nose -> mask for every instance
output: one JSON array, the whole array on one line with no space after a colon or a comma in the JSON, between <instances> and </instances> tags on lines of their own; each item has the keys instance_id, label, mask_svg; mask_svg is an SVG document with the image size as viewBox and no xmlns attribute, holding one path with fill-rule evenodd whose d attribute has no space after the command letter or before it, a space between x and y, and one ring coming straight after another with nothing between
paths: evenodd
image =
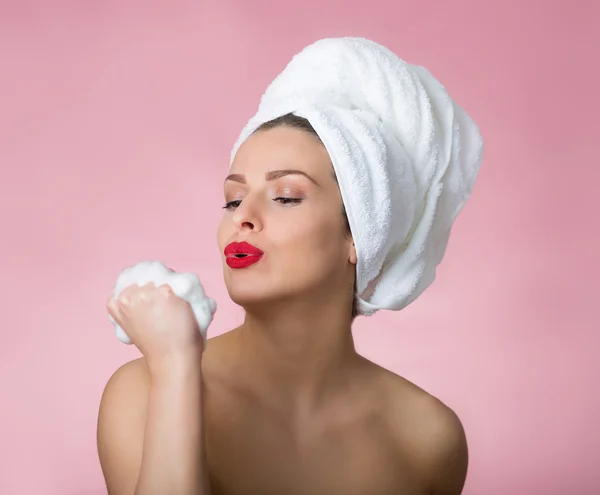
<instances>
[{"instance_id":1,"label":"nose","mask_svg":"<svg viewBox=\"0 0 600 495\"><path fill-rule=\"evenodd\" d=\"M249 197L249 194L235 210L233 217L233 221L237 229L241 231L258 231L262 230L262 222L260 218L260 214L259 207L256 201Z\"/></svg>"}]
</instances>

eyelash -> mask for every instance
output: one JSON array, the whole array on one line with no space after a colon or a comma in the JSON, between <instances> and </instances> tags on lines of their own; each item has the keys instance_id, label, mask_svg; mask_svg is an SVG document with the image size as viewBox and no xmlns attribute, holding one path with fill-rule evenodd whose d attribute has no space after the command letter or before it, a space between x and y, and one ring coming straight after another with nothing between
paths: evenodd
<instances>
[{"instance_id":1,"label":"eyelash","mask_svg":"<svg viewBox=\"0 0 600 495\"><path fill-rule=\"evenodd\" d=\"M301 198L297 198L277 197L279 198L274 198L273 201L278 201L283 200L283 202L279 203L285 206L292 204L297 204L301 202L302 200ZM235 200L227 203L223 207L223 209L225 209L229 210L239 206L239 203L241 203L241 200ZM237 203L237 205L233 205Z\"/></svg>"}]
</instances>

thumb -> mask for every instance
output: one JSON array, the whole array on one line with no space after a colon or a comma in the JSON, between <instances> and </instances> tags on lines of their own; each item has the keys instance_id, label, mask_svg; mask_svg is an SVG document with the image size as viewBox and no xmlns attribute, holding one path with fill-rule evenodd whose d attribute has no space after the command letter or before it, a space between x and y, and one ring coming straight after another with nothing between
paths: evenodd
<instances>
[{"instance_id":1,"label":"thumb","mask_svg":"<svg viewBox=\"0 0 600 495\"><path fill-rule=\"evenodd\" d=\"M131 339L125 332L123 328L123 319L121 314L119 305L118 301L111 297L107 303L107 308L109 315L109 319L116 329L116 335L118 339L125 344L129 345L133 343Z\"/></svg>"},{"instance_id":2,"label":"thumb","mask_svg":"<svg viewBox=\"0 0 600 495\"><path fill-rule=\"evenodd\" d=\"M118 301L113 297L115 296L111 296L107 303L107 309L110 316L121 326L122 321L121 320L121 314Z\"/></svg>"}]
</instances>

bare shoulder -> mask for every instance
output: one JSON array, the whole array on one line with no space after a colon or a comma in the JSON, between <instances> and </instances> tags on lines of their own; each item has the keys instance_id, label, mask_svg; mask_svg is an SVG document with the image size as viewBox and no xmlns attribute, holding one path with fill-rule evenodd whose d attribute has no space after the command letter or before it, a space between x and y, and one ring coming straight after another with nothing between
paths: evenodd
<instances>
[{"instance_id":1,"label":"bare shoulder","mask_svg":"<svg viewBox=\"0 0 600 495\"><path fill-rule=\"evenodd\" d=\"M391 420L401 418L411 425L411 430L424 438L429 437L438 438L440 433L455 434L462 433L462 423L454 411L440 400L408 380L388 371L384 382L388 392L387 409Z\"/></svg>"},{"instance_id":2,"label":"bare shoulder","mask_svg":"<svg viewBox=\"0 0 600 495\"><path fill-rule=\"evenodd\" d=\"M461 420L455 412L440 400L406 379L388 371L382 373L382 383L386 391L386 405L384 409L385 420L390 432L390 436L398 447L400 455L411 460L426 484L430 493L434 495L460 495L465 481L468 464L468 450L465 432Z\"/></svg>"},{"instance_id":3,"label":"bare shoulder","mask_svg":"<svg viewBox=\"0 0 600 495\"><path fill-rule=\"evenodd\" d=\"M97 431L97 445L100 464L110 493L133 493L141 461L147 401L149 390L149 377L144 358L140 358L126 363L116 370L109 379L105 387L101 398L98 416Z\"/></svg>"},{"instance_id":4,"label":"bare shoulder","mask_svg":"<svg viewBox=\"0 0 600 495\"><path fill-rule=\"evenodd\" d=\"M121 409L125 410L129 410L138 403L145 403L147 397L149 386L149 376L146 364L144 358L139 358L126 363L118 368L109 379L104 389L101 400L99 413L101 417L105 418L106 414L110 415L112 411ZM134 407L134 410L139 409Z\"/></svg>"}]
</instances>

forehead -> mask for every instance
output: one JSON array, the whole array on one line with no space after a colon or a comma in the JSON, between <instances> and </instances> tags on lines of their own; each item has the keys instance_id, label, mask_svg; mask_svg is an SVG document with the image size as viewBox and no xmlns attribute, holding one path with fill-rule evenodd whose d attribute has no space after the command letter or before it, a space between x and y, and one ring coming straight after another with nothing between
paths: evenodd
<instances>
[{"instance_id":1,"label":"forehead","mask_svg":"<svg viewBox=\"0 0 600 495\"><path fill-rule=\"evenodd\" d=\"M248 174L254 172L265 172L272 169L293 168L309 173L322 176L331 173L332 167L329 156L324 146L319 142L318 138L306 131L282 126L272 129L259 131L250 136L238 149L231 168L232 173Z\"/></svg>"}]
</instances>

